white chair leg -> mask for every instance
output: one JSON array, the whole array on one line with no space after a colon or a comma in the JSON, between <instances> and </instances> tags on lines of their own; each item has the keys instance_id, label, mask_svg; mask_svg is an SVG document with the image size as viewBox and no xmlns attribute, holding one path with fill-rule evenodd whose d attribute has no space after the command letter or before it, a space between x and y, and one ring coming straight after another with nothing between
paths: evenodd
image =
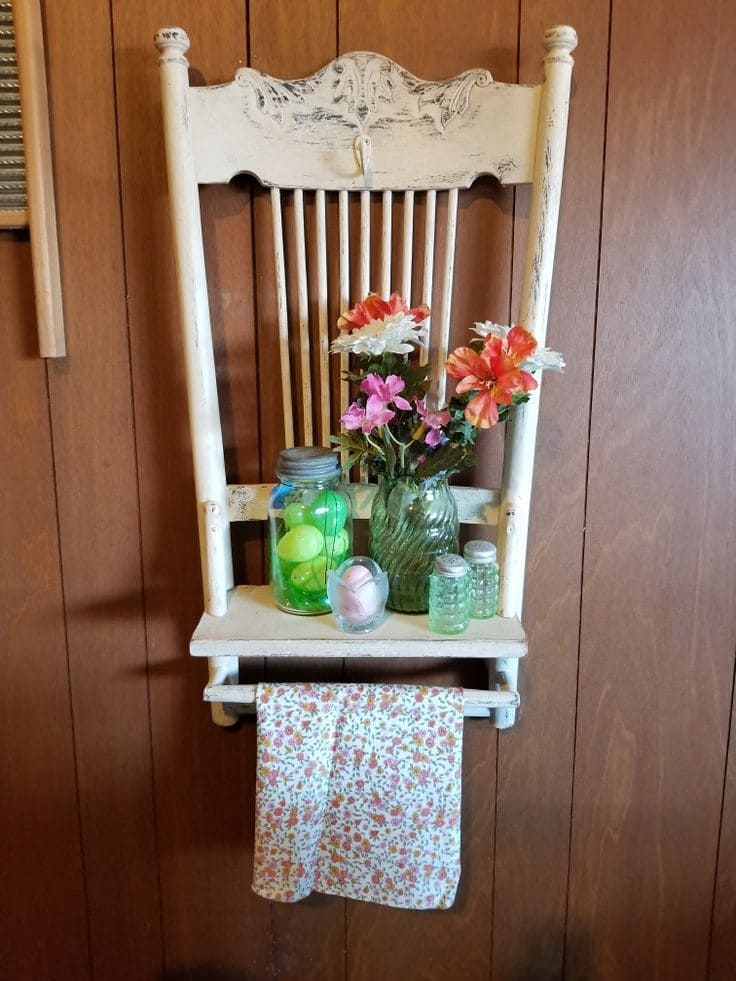
<instances>
[{"instance_id":1,"label":"white chair leg","mask_svg":"<svg viewBox=\"0 0 736 981\"><path fill-rule=\"evenodd\" d=\"M208 658L209 668L209 675L208 686L219 685L237 685L239 681L239 662L237 656L219 656ZM239 716L234 706L213 702L211 706L213 722L218 725L225 727L234 725L238 720Z\"/></svg>"},{"instance_id":2,"label":"white chair leg","mask_svg":"<svg viewBox=\"0 0 736 981\"><path fill-rule=\"evenodd\" d=\"M518 674L519 658L497 658L490 662L491 675L489 680L491 689L495 689L503 691L518 691ZM494 709L494 723L497 729L507 729L512 727L516 720L516 707L502 707Z\"/></svg>"}]
</instances>

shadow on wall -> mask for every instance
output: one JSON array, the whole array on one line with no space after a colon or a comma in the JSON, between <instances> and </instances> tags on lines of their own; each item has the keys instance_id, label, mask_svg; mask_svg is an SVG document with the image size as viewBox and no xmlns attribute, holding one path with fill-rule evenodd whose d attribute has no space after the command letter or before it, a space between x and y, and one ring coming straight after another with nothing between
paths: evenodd
<instances>
[{"instance_id":1,"label":"shadow on wall","mask_svg":"<svg viewBox=\"0 0 736 981\"><path fill-rule=\"evenodd\" d=\"M540 928L533 930L525 937L524 952L518 952L518 958L515 963L506 962L507 970L503 975L509 981L558 981L564 977L582 977L592 981L601 976L596 973L592 960L579 956L591 948L591 931L577 927L569 927L564 938L560 935L559 922L553 922L548 929ZM540 973L540 964L545 964L544 972Z\"/></svg>"}]
</instances>

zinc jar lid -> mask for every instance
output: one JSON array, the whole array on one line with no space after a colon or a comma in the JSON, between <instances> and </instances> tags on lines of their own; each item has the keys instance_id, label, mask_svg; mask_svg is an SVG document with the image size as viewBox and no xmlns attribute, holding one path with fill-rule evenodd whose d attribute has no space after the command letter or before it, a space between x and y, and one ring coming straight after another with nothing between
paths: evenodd
<instances>
[{"instance_id":1,"label":"zinc jar lid","mask_svg":"<svg viewBox=\"0 0 736 981\"><path fill-rule=\"evenodd\" d=\"M462 577L469 569L467 562L460 556L455 554L444 554L435 557L434 564L434 570L437 574L452 578L457 578Z\"/></svg>"},{"instance_id":2,"label":"zinc jar lid","mask_svg":"<svg viewBox=\"0 0 736 981\"><path fill-rule=\"evenodd\" d=\"M294 447L280 451L276 466L277 475L281 479L329 479L337 478L340 473L340 464L337 455L327 447Z\"/></svg>"},{"instance_id":3,"label":"zinc jar lid","mask_svg":"<svg viewBox=\"0 0 736 981\"><path fill-rule=\"evenodd\" d=\"M494 544L484 540L473 540L466 543L464 547L463 554L466 560L474 563L481 564L491 563L496 561L497 553L496 547Z\"/></svg>"}]
</instances>

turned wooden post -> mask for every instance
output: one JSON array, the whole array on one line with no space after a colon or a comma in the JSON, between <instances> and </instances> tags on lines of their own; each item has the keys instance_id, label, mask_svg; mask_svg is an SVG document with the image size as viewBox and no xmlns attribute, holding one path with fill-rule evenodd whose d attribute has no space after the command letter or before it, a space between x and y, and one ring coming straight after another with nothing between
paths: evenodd
<instances>
[{"instance_id":1,"label":"turned wooden post","mask_svg":"<svg viewBox=\"0 0 736 981\"><path fill-rule=\"evenodd\" d=\"M577 44L577 33L570 27L560 26L548 30L544 36L544 45L548 53L543 61L544 75L538 118L538 136L526 258L519 322L534 334L541 346L545 341L565 150L570 83L573 60L570 53ZM506 430L506 444L501 492L498 537L500 569L500 611L503 616L521 616L522 608L529 512L541 379L538 375L539 387L525 405L517 407Z\"/></svg>"},{"instance_id":2,"label":"turned wooden post","mask_svg":"<svg viewBox=\"0 0 736 981\"><path fill-rule=\"evenodd\" d=\"M187 33L172 26L156 33L154 42L160 54L159 60L169 189L178 284L180 315L184 344L189 411L202 564L202 573L206 612L218 616L225 615L228 601L227 593L233 584L232 559L227 490L208 302L197 183L191 137L188 101L189 97L188 64L185 54L190 45Z\"/></svg>"}]
</instances>

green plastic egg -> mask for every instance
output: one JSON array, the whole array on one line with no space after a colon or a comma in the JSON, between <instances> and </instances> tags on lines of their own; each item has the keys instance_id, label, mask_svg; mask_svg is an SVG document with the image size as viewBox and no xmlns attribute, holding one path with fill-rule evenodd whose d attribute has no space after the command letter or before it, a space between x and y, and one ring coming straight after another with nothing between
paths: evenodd
<instances>
[{"instance_id":1,"label":"green plastic egg","mask_svg":"<svg viewBox=\"0 0 736 981\"><path fill-rule=\"evenodd\" d=\"M324 490L317 494L309 508L309 521L326 536L335 536L342 530L347 519L347 504L343 495L333 490Z\"/></svg>"},{"instance_id":2,"label":"green plastic egg","mask_svg":"<svg viewBox=\"0 0 736 981\"><path fill-rule=\"evenodd\" d=\"M307 508L303 503L293 502L286 506L283 513L283 519L288 530L300 525L307 523L309 517Z\"/></svg>"},{"instance_id":3,"label":"green plastic egg","mask_svg":"<svg viewBox=\"0 0 736 981\"><path fill-rule=\"evenodd\" d=\"M306 524L300 524L286 532L277 544L277 552L280 559L289 562L303 563L315 558L322 550L324 546L324 537L316 527Z\"/></svg>"},{"instance_id":4,"label":"green plastic egg","mask_svg":"<svg viewBox=\"0 0 736 981\"><path fill-rule=\"evenodd\" d=\"M334 536L326 536L324 551L327 557L330 568L335 568L342 563L348 554L349 548L349 536L346 529L343 529Z\"/></svg>"},{"instance_id":5,"label":"green plastic egg","mask_svg":"<svg viewBox=\"0 0 736 981\"><path fill-rule=\"evenodd\" d=\"M311 561L299 564L291 573L290 580L293 587L300 591L312 593L325 591L326 585L327 559L321 555Z\"/></svg>"}]
</instances>

